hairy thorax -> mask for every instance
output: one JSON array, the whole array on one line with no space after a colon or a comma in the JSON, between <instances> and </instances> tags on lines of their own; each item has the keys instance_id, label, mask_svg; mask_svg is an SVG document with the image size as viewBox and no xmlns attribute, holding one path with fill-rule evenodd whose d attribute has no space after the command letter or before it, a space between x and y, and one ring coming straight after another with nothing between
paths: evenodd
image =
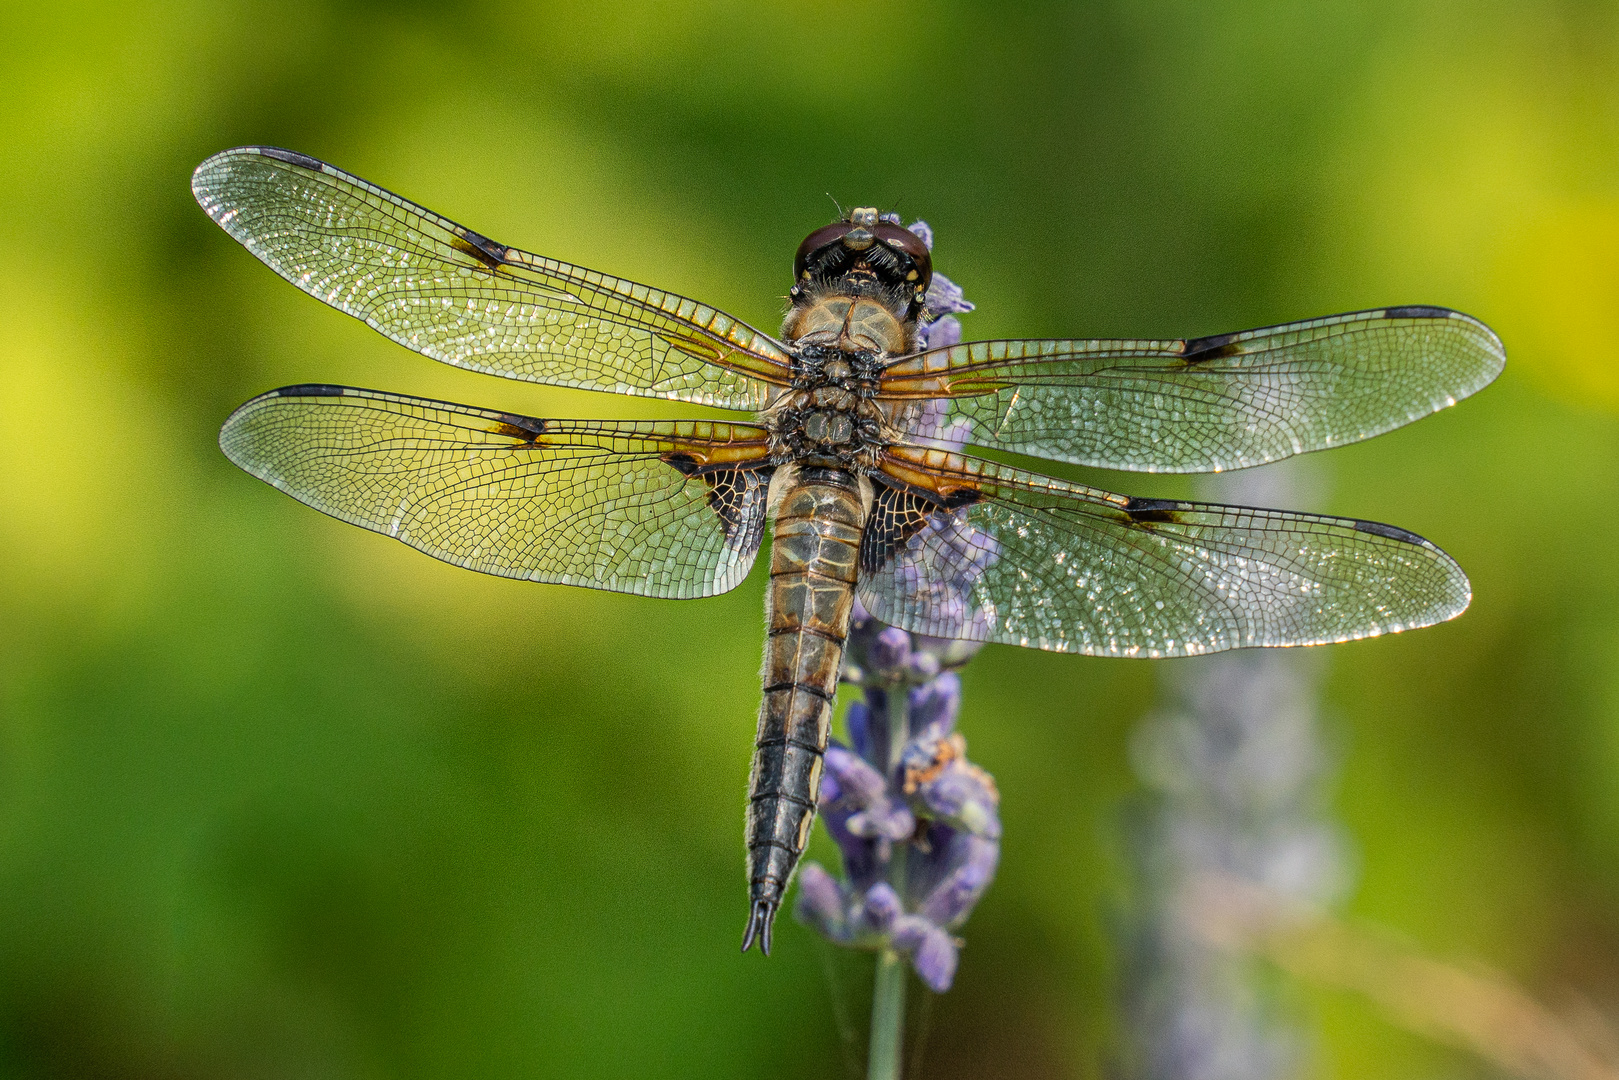
<instances>
[{"instance_id":1,"label":"hairy thorax","mask_svg":"<svg viewBox=\"0 0 1619 1080\"><path fill-rule=\"evenodd\" d=\"M795 381L769 407L764 418L771 431L777 455L783 462L840 467L862 471L873 467L880 446L892 441L884 416L873 399L882 369L896 357L910 351L915 340L915 322L898 313L889 297L826 289L798 296L785 322L783 336L794 359Z\"/></svg>"}]
</instances>

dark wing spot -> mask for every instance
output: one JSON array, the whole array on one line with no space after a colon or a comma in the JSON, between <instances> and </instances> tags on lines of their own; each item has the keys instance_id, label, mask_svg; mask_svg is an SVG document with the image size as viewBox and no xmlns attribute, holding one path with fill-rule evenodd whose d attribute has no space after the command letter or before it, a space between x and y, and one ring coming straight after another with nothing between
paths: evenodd
<instances>
[{"instance_id":1,"label":"dark wing spot","mask_svg":"<svg viewBox=\"0 0 1619 1080\"><path fill-rule=\"evenodd\" d=\"M261 155L307 169L318 172L323 171L325 167L324 163L312 157L293 151L272 147L259 147L258 151Z\"/></svg>"},{"instance_id":2,"label":"dark wing spot","mask_svg":"<svg viewBox=\"0 0 1619 1080\"><path fill-rule=\"evenodd\" d=\"M1177 512L1188 508L1188 504L1171 500L1140 498L1131 497L1123 510L1135 524L1171 523L1181 521Z\"/></svg>"},{"instance_id":3,"label":"dark wing spot","mask_svg":"<svg viewBox=\"0 0 1619 1080\"><path fill-rule=\"evenodd\" d=\"M1197 363L1239 354L1243 351L1237 340L1239 333L1227 333L1200 338L1186 340L1183 344L1183 360L1187 363Z\"/></svg>"},{"instance_id":4,"label":"dark wing spot","mask_svg":"<svg viewBox=\"0 0 1619 1080\"><path fill-rule=\"evenodd\" d=\"M497 269L504 264L508 250L507 246L493 241L469 229L459 227L451 243L456 249L475 258L491 269Z\"/></svg>"},{"instance_id":5,"label":"dark wing spot","mask_svg":"<svg viewBox=\"0 0 1619 1080\"><path fill-rule=\"evenodd\" d=\"M1425 547L1433 546L1421 536L1397 527L1377 522L1358 520L1353 520L1353 525L1356 530L1369 533L1390 539Z\"/></svg>"},{"instance_id":6,"label":"dark wing spot","mask_svg":"<svg viewBox=\"0 0 1619 1080\"><path fill-rule=\"evenodd\" d=\"M940 508L939 503L912 490L879 484L876 488L870 513L862 535L860 554L861 573L877 573L887 566L915 535L926 526L932 513Z\"/></svg>"},{"instance_id":7,"label":"dark wing spot","mask_svg":"<svg viewBox=\"0 0 1619 1080\"><path fill-rule=\"evenodd\" d=\"M878 483L861 541L860 566L864 573L878 573L927 525L936 513L971 505L983 499L982 493L971 488L958 488L940 497L914 489Z\"/></svg>"},{"instance_id":8,"label":"dark wing spot","mask_svg":"<svg viewBox=\"0 0 1619 1080\"><path fill-rule=\"evenodd\" d=\"M1418 305L1392 307L1384 310L1385 317L1393 319L1408 318L1420 319L1437 318L1447 318L1454 314L1451 309L1436 306Z\"/></svg>"},{"instance_id":9,"label":"dark wing spot","mask_svg":"<svg viewBox=\"0 0 1619 1080\"><path fill-rule=\"evenodd\" d=\"M546 429L546 421L514 414L500 414L501 419L490 429L493 433L533 443Z\"/></svg>"}]
</instances>

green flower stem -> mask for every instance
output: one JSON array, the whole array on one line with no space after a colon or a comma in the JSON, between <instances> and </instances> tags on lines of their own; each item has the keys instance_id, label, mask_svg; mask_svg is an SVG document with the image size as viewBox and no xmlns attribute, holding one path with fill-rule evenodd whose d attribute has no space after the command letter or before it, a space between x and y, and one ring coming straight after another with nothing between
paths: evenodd
<instances>
[{"instance_id":1,"label":"green flower stem","mask_svg":"<svg viewBox=\"0 0 1619 1080\"><path fill-rule=\"evenodd\" d=\"M884 949L879 955L875 974L868 1071L868 1080L899 1080L901 1073L907 970L905 958L894 949ZM887 695L888 738L887 755L887 771L891 776L898 766L904 746L909 738L909 695L906 687L901 685L891 689ZM887 871L888 880L901 894L905 869L905 844L897 844Z\"/></svg>"},{"instance_id":2,"label":"green flower stem","mask_svg":"<svg viewBox=\"0 0 1619 1080\"><path fill-rule=\"evenodd\" d=\"M899 765L906 744L910 737L909 722L909 694L907 686L900 684L886 694L889 728L886 766L888 774L892 775Z\"/></svg>"},{"instance_id":3,"label":"green flower stem","mask_svg":"<svg viewBox=\"0 0 1619 1080\"><path fill-rule=\"evenodd\" d=\"M899 1080L901 1073L901 1056L907 975L905 958L895 950L885 949L880 953L876 968L868 1072L868 1080Z\"/></svg>"}]
</instances>

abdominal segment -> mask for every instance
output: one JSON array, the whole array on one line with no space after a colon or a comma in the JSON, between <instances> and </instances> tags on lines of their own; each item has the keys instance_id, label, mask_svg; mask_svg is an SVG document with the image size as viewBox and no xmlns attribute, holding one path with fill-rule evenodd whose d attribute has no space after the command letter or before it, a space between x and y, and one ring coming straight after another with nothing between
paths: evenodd
<instances>
[{"instance_id":1,"label":"abdominal segment","mask_svg":"<svg viewBox=\"0 0 1619 1080\"><path fill-rule=\"evenodd\" d=\"M746 831L751 911L743 948L747 949L756 937L768 954L771 926L792 874L809 839L843 651L851 616L864 511L855 476L840 469L805 468L784 494L776 517L767 600L767 636L763 673L763 696L752 768Z\"/></svg>"}]
</instances>

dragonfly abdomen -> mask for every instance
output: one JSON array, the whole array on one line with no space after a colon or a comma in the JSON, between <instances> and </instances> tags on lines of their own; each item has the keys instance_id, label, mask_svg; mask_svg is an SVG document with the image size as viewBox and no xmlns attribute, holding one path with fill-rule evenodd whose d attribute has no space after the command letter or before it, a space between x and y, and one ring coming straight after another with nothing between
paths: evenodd
<instances>
[{"instance_id":1,"label":"dragonfly abdomen","mask_svg":"<svg viewBox=\"0 0 1619 1080\"><path fill-rule=\"evenodd\" d=\"M803 468L783 496L776 516L767 599L767 638L763 669L763 695L751 775L746 832L751 909L743 949L759 938L764 953L769 951L771 926L793 872L808 841L814 817L823 757L831 725L834 699L853 603L861 532L865 514L857 477L843 469Z\"/></svg>"}]
</instances>

